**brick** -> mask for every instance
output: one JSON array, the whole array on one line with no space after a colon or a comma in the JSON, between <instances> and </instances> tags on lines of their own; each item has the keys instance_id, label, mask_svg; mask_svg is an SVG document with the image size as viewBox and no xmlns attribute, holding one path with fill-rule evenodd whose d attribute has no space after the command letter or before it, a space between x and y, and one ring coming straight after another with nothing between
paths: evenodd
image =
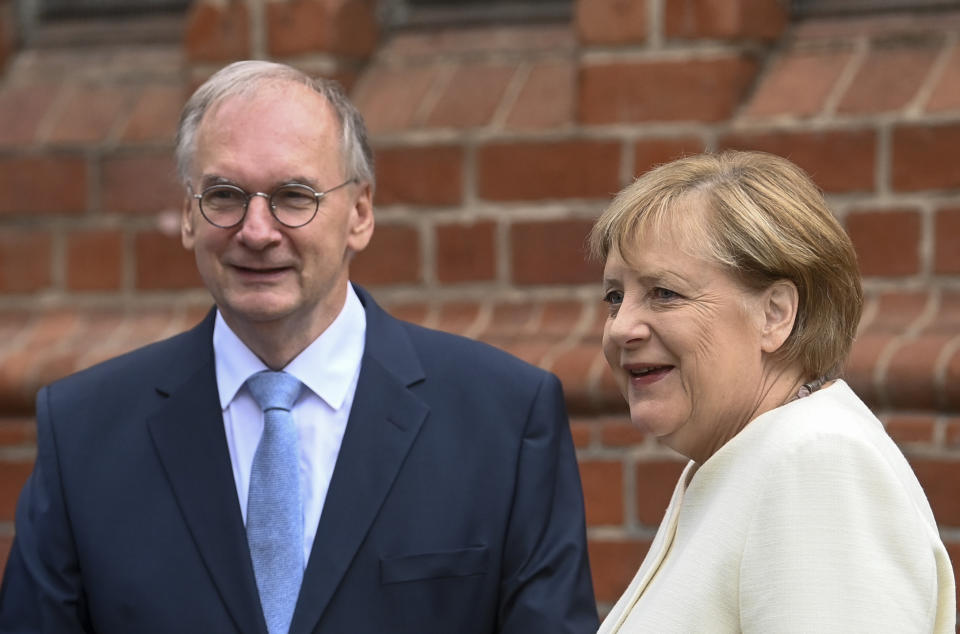
<instances>
[{"instance_id":1,"label":"brick","mask_svg":"<svg viewBox=\"0 0 960 634\"><path fill-rule=\"evenodd\" d=\"M540 322L537 327L537 332L540 336L554 340L568 336L578 323L584 310L584 302L571 300L553 300L544 302Z\"/></svg>"},{"instance_id":2,"label":"brick","mask_svg":"<svg viewBox=\"0 0 960 634\"><path fill-rule=\"evenodd\" d=\"M935 375L937 361L943 350L956 335L956 331L947 335L926 334L905 342L895 353L889 361L886 377L887 402L893 407L900 409L923 410L936 410L939 404Z\"/></svg>"},{"instance_id":3,"label":"brick","mask_svg":"<svg viewBox=\"0 0 960 634\"><path fill-rule=\"evenodd\" d=\"M944 67L941 75L926 104L926 111L932 113L956 110L960 109L960 44L954 44L947 63Z\"/></svg>"},{"instance_id":4,"label":"brick","mask_svg":"<svg viewBox=\"0 0 960 634\"><path fill-rule=\"evenodd\" d=\"M874 371L882 354L892 343L895 337L891 334L866 333L858 336L852 348L844 370L843 377L857 395L868 405L875 406L880 403L880 396L874 382Z\"/></svg>"},{"instance_id":5,"label":"brick","mask_svg":"<svg viewBox=\"0 0 960 634\"><path fill-rule=\"evenodd\" d=\"M939 52L929 47L919 48L899 48L873 50L861 67L838 105L838 112L846 114L870 114L900 110L914 98L924 82Z\"/></svg>"},{"instance_id":6,"label":"brick","mask_svg":"<svg viewBox=\"0 0 960 634\"><path fill-rule=\"evenodd\" d=\"M22 447L36 444L36 427L33 418L16 418L4 417L0 419L0 447L4 446L9 447Z\"/></svg>"},{"instance_id":7,"label":"brick","mask_svg":"<svg viewBox=\"0 0 960 634\"><path fill-rule=\"evenodd\" d=\"M203 283L197 271L194 254L182 247L180 236L170 236L157 231L147 231L138 234L135 239L135 260L136 264L135 279L136 288L143 290L164 290L202 287Z\"/></svg>"},{"instance_id":8,"label":"brick","mask_svg":"<svg viewBox=\"0 0 960 634\"><path fill-rule=\"evenodd\" d=\"M17 214L30 215L39 213L80 214L86 210L87 188L87 165L83 157L57 155L24 158L15 156L0 158L0 191L9 193L0 197L0 214Z\"/></svg>"},{"instance_id":9,"label":"brick","mask_svg":"<svg viewBox=\"0 0 960 634\"><path fill-rule=\"evenodd\" d=\"M877 141L875 132L871 130L827 130L811 132L770 132L734 133L722 137L719 142L720 149L734 149L763 151L787 158L806 171L823 190L833 193L841 193L873 190L875 184L874 169Z\"/></svg>"},{"instance_id":10,"label":"brick","mask_svg":"<svg viewBox=\"0 0 960 634\"><path fill-rule=\"evenodd\" d=\"M388 312L397 319L421 325L425 325L430 312L429 306L423 303L418 302L416 303L390 304L387 307Z\"/></svg>"},{"instance_id":11,"label":"brick","mask_svg":"<svg viewBox=\"0 0 960 634\"><path fill-rule=\"evenodd\" d=\"M8 86L0 92L0 146L25 146L35 141L39 124L52 106L61 88L53 83L38 83L18 86Z\"/></svg>"},{"instance_id":12,"label":"brick","mask_svg":"<svg viewBox=\"0 0 960 634\"><path fill-rule=\"evenodd\" d=\"M704 145L703 140L697 137L680 137L678 138L654 138L638 140L634 146L634 173L637 177L657 166L685 156L697 154L704 151Z\"/></svg>"},{"instance_id":13,"label":"brick","mask_svg":"<svg viewBox=\"0 0 960 634\"><path fill-rule=\"evenodd\" d=\"M582 449L588 447L591 443L591 439L594 427L593 423L587 422L575 421L571 421L570 426L573 443L576 449Z\"/></svg>"},{"instance_id":14,"label":"brick","mask_svg":"<svg viewBox=\"0 0 960 634\"><path fill-rule=\"evenodd\" d=\"M651 121L687 121L712 122L725 120L732 116L757 72L757 63L752 59L740 56L705 59L582 64L579 77L580 89L578 104L579 121L588 124L606 124Z\"/></svg>"},{"instance_id":15,"label":"brick","mask_svg":"<svg viewBox=\"0 0 960 634\"><path fill-rule=\"evenodd\" d=\"M620 461L602 460L581 460L579 464L580 474L585 500L586 521L588 526L607 525L618 525L623 523L624 519L623 502L623 466Z\"/></svg>"},{"instance_id":16,"label":"brick","mask_svg":"<svg viewBox=\"0 0 960 634\"><path fill-rule=\"evenodd\" d=\"M357 58L366 58L374 51L378 38L378 23L376 15L376 3L372 0L342 0L334 3L318 0L295 0L290 2L269 2L266 6L268 49L271 56L282 57L322 52Z\"/></svg>"},{"instance_id":17,"label":"brick","mask_svg":"<svg viewBox=\"0 0 960 634\"><path fill-rule=\"evenodd\" d=\"M250 57L250 23L247 2L235 2L215 3L208 1L192 2L188 11L184 31L184 47L187 60L194 62L226 62Z\"/></svg>"},{"instance_id":18,"label":"brick","mask_svg":"<svg viewBox=\"0 0 960 634\"><path fill-rule=\"evenodd\" d=\"M76 231L68 235L66 249L66 285L69 290L88 291L116 290L120 288L122 282L123 262L123 237L121 231L111 230L102 231Z\"/></svg>"},{"instance_id":19,"label":"brick","mask_svg":"<svg viewBox=\"0 0 960 634\"><path fill-rule=\"evenodd\" d=\"M0 292L11 293L26 293L35 292L49 287L52 283L52 237L47 233L6 229L0 233Z\"/></svg>"},{"instance_id":20,"label":"brick","mask_svg":"<svg viewBox=\"0 0 960 634\"><path fill-rule=\"evenodd\" d=\"M595 599L600 602L615 602L626 589L638 570L650 546L650 541L629 539L619 540L609 540L589 539L588 547Z\"/></svg>"},{"instance_id":21,"label":"brick","mask_svg":"<svg viewBox=\"0 0 960 634\"><path fill-rule=\"evenodd\" d=\"M6 569L6 565L11 547L12 547L13 537L11 536L0 535L0 581L2 581L3 573Z\"/></svg>"},{"instance_id":22,"label":"brick","mask_svg":"<svg viewBox=\"0 0 960 634\"><path fill-rule=\"evenodd\" d=\"M447 332L464 335L474 330L480 318L480 306L477 302L467 301L455 301L442 304L438 310L437 327Z\"/></svg>"},{"instance_id":23,"label":"brick","mask_svg":"<svg viewBox=\"0 0 960 634\"><path fill-rule=\"evenodd\" d=\"M955 542L948 539L944 539L944 544L949 558L952 564L954 574L954 578L960 577L960 543ZM956 590L956 596L955 600L960 605L960 586Z\"/></svg>"},{"instance_id":24,"label":"brick","mask_svg":"<svg viewBox=\"0 0 960 634\"><path fill-rule=\"evenodd\" d=\"M179 85L148 85L139 94L121 134L121 140L128 142L168 142L171 146L171 152L179 120L180 110L186 98L184 87Z\"/></svg>"},{"instance_id":25,"label":"brick","mask_svg":"<svg viewBox=\"0 0 960 634\"><path fill-rule=\"evenodd\" d=\"M787 24L788 12L783 3L776 0L670 0L664 3L664 27L667 37L673 38L696 39L712 38L721 39L752 39L775 40L782 34Z\"/></svg>"},{"instance_id":26,"label":"brick","mask_svg":"<svg viewBox=\"0 0 960 634\"><path fill-rule=\"evenodd\" d=\"M424 122L427 127L468 128L483 126L489 124L502 98L508 84L516 71L514 65L492 65L484 63L459 65Z\"/></svg>"},{"instance_id":27,"label":"brick","mask_svg":"<svg viewBox=\"0 0 960 634\"><path fill-rule=\"evenodd\" d=\"M938 524L948 526L960 526L960 497L956 493L956 484L960 477L960 462L952 460L941 460L916 457L911 457L910 462L915 473L926 494Z\"/></svg>"},{"instance_id":28,"label":"brick","mask_svg":"<svg viewBox=\"0 0 960 634\"><path fill-rule=\"evenodd\" d=\"M670 460L656 460L640 461L635 465L636 499L637 520L644 525L655 527L661 522L681 473L686 464L682 461Z\"/></svg>"},{"instance_id":29,"label":"brick","mask_svg":"<svg viewBox=\"0 0 960 634\"><path fill-rule=\"evenodd\" d=\"M469 225L441 225L436 228L436 275L439 282L448 283L493 280L496 276L496 224L492 222L480 222Z\"/></svg>"},{"instance_id":30,"label":"brick","mask_svg":"<svg viewBox=\"0 0 960 634\"><path fill-rule=\"evenodd\" d=\"M640 43L647 39L648 26L647 21L647 2L643 0L579 0L575 5L575 24L580 44L617 44Z\"/></svg>"},{"instance_id":31,"label":"brick","mask_svg":"<svg viewBox=\"0 0 960 634\"><path fill-rule=\"evenodd\" d=\"M463 196L463 148L456 146L403 146L376 149L377 182L376 201L379 205L405 204L442 206L460 204Z\"/></svg>"},{"instance_id":32,"label":"brick","mask_svg":"<svg viewBox=\"0 0 960 634\"><path fill-rule=\"evenodd\" d=\"M2 460L0 464L0 521L13 521L17 498L32 469L32 462L7 460Z\"/></svg>"},{"instance_id":33,"label":"brick","mask_svg":"<svg viewBox=\"0 0 960 634\"><path fill-rule=\"evenodd\" d=\"M766 117L784 115L791 115L795 117L812 117L821 112L830 93L842 73L851 60L852 52L845 50L818 50L814 51L789 51L777 60L759 85L747 108L747 115L753 117Z\"/></svg>"},{"instance_id":34,"label":"brick","mask_svg":"<svg viewBox=\"0 0 960 634\"><path fill-rule=\"evenodd\" d=\"M593 410L592 394L590 376L590 368L598 361L602 353L599 346L594 341L574 346L556 356L553 360L548 369L555 373L563 384L568 406L571 411L582 412L588 412Z\"/></svg>"},{"instance_id":35,"label":"brick","mask_svg":"<svg viewBox=\"0 0 960 634\"><path fill-rule=\"evenodd\" d=\"M945 409L948 411L956 411L960 410L960 350L956 350L952 356L948 360L944 373L944 387L946 405Z\"/></svg>"},{"instance_id":36,"label":"brick","mask_svg":"<svg viewBox=\"0 0 960 634\"><path fill-rule=\"evenodd\" d=\"M482 199L499 201L577 198L608 198L619 190L618 174L620 159L620 146L615 141L569 140L554 142L508 142L485 145L477 150L477 184L478 194Z\"/></svg>"},{"instance_id":37,"label":"brick","mask_svg":"<svg viewBox=\"0 0 960 634\"><path fill-rule=\"evenodd\" d=\"M960 207L951 209L942 209L937 211L934 218L934 272L940 274L960 274Z\"/></svg>"},{"instance_id":38,"label":"brick","mask_svg":"<svg viewBox=\"0 0 960 634\"><path fill-rule=\"evenodd\" d=\"M588 263L585 258L584 242L593 223L585 220L559 220L550 222L518 222L511 227L510 238L512 257L512 281L518 285L541 284L569 284L597 282L601 279L602 270L598 263Z\"/></svg>"},{"instance_id":39,"label":"brick","mask_svg":"<svg viewBox=\"0 0 960 634\"><path fill-rule=\"evenodd\" d=\"M412 283L421 281L421 260L419 235L416 228L397 225L377 225L371 243L363 252L357 254L351 264L351 278L362 284L374 285L385 284Z\"/></svg>"},{"instance_id":40,"label":"brick","mask_svg":"<svg viewBox=\"0 0 960 634\"><path fill-rule=\"evenodd\" d=\"M885 427L888 433L897 444L918 443L931 443L935 425L935 417L927 415L913 415L897 414L885 420Z\"/></svg>"},{"instance_id":41,"label":"brick","mask_svg":"<svg viewBox=\"0 0 960 634\"><path fill-rule=\"evenodd\" d=\"M170 210L178 210L185 194L176 179L174 161L170 151L133 154L120 154L104 159L102 165L102 196L104 211L140 215L148 215Z\"/></svg>"},{"instance_id":42,"label":"brick","mask_svg":"<svg viewBox=\"0 0 960 634\"><path fill-rule=\"evenodd\" d=\"M528 336L537 331L537 326L539 319L539 307L532 302L527 301L519 303L498 303L494 305L489 323L485 329L483 335L492 339L513 339Z\"/></svg>"},{"instance_id":43,"label":"brick","mask_svg":"<svg viewBox=\"0 0 960 634\"><path fill-rule=\"evenodd\" d=\"M871 323L868 331L899 335L912 326L925 314L930 301L930 294L925 291L885 292L877 296L878 307L876 317Z\"/></svg>"},{"instance_id":44,"label":"brick","mask_svg":"<svg viewBox=\"0 0 960 634\"><path fill-rule=\"evenodd\" d=\"M850 212L846 218L846 229L856 249L861 274L867 276L905 276L919 273L919 247L921 227L921 217L916 210L884 210L883 211L861 210Z\"/></svg>"},{"instance_id":45,"label":"brick","mask_svg":"<svg viewBox=\"0 0 960 634\"><path fill-rule=\"evenodd\" d=\"M947 445L952 447L955 446L960 445L960 417L952 417L946 420L946 431L945 438Z\"/></svg>"},{"instance_id":46,"label":"brick","mask_svg":"<svg viewBox=\"0 0 960 634\"><path fill-rule=\"evenodd\" d=\"M505 127L511 129L548 130L571 126L574 120L574 100L576 69L571 61L548 61L534 64L518 94L516 99L505 120Z\"/></svg>"},{"instance_id":47,"label":"brick","mask_svg":"<svg viewBox=\"0 0 960 634\"><path fill-rule=\"evenodd\" d=\"M11 2L0 2L0 75L11 58L19 43L18 41L16 25L15 4ZM5 552L1 547L0 553Z\"/></svg>"},{"instance_id":48,"label":"brick","mask_svg":"<svg viewBox=\"0 0 960 634\"><path fill-rule=\"evenodd\" d=\"M354 102L364 117L369 131L374 135L404 130L413 126L415 118L428 91L436 80L439 68L435 66L409 68L389 68L375 67L364 74L354 91Z\"/></svg>"},{"instance_id":49,"label":"brick","mask_svg":"<svg viewBox=\"0 0 960 634\"><path fill-rule=\"evenodd\" d=\"M605 421L601 430L601 441L604 446L613 447L626 447L640 444L646 439L646 434L636 425L631 422L628 417L623 418L617 417Z\"/></svg>"},{"instance_id":50,"label":"brick","mask_svg":"<svg viewBox=\"0 0 960 634\"><path fill-rule=\"evenodd\" d=\"M903 125L895 128L892 137L892 152L891 181L894 189L900 191L913 191L929 189L947 189L960 187L960 167L955 159L956 148L960 145L960 124L953 123L945 125Z\"/></svg>"},{"instance_id":51,"label":"brick","mask_svg":"<svg viewBox=\"0 0 960 634\"><path fill-rule=\"evenodd\" d=\"M76 88L70 93L66 107L62 108L46 140L51 143L64 144L89 144L103 142L119 124L119 120L126 114L130 106L133 94L130 88L102 87L90 87L82 86Z\"/></svg>"},{"instance_id":52,"label":"brick","mask_svg":"<svg viewBox=\"0 0 960 634\"><path fill-rule=\"evenodd\" d=\"M539 366L541 361L549 351L553 348L555 344L542 341L526 341L518 340L502 347L507 351L530 364Z\"/></svg>"}]
</instances>

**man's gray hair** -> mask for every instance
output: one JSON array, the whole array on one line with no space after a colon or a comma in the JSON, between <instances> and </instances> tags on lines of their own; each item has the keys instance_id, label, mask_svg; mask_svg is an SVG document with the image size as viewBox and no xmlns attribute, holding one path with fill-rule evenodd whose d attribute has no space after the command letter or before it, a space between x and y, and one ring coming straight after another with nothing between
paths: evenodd
<instances>
[{"instance_id":1,"label":"man's gray hair","mask_svg":"<svg viewBox=\"0 0 960 634\"><path fill-rule=\"evenodd\" d=\"M338 82L323 78L313 78L299 70L283 64L265 61L248 60L233 63L218 71L195 91L182 110L176 141L176 157L179 179L187 184L196 147L197 131L206 111L226 98L248 94L268 82L288 81L305 85L326 99L336 114L341 130L341 158L347 172L346 176L374 186L374 173L372 153L367 140L366 128L361 115L349 100Z\"/></svg>"}]
</instances>

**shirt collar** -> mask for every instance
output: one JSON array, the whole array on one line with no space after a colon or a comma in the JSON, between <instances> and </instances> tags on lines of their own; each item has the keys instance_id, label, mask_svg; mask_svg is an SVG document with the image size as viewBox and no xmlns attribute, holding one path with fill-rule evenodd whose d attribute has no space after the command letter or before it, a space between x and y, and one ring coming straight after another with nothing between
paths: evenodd
<instances>
[{"instance_id":1,"label":"shirt collar","mask_svg":"<svg viewBox=\"0 0 960 634\"><path fill-rule=\"evenodd\" d=\"M341 407L358 372L364 349L366 324L365 311L352 286L348 284L347 296L343 308L330 326L282 370L298 379L335 411ZM216 377L221 406L226 409L251 375L268 368L240 339L229 327L218 310L216 316L213 335Z\"/></svg>"}]
</instances>

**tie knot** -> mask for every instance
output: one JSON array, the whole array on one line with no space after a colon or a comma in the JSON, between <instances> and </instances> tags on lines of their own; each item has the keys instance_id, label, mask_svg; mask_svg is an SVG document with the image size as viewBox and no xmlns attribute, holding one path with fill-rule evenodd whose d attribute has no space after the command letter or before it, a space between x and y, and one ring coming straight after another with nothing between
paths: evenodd
<instances>
[{"instance_id":1,"label":"tie knot","mask_svg":"<svg viewBox=\"0 0 960 634\"><path fill-rule=\"evenodd\" d=\"M295 377L284 372L261 371L248 378L247 384L252 395L264 412L273 409L280 409L290 411L302 387L302 383Z\"/></svg>"}]
</instances>

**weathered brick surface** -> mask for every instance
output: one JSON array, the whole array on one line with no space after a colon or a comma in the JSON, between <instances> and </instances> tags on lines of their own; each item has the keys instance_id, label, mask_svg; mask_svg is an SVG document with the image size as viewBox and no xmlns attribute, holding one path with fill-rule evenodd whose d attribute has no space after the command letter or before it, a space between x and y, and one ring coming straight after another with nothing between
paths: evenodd
<instances>
[{"instance_id":1,"label":"weathered brick surface","mask_svg":"<svg viewBox=\"0 0 960 634\"><path fill-rule=\"evenodd\" d=\"M61 89L57 84L50 82L5 87L0 90L0 121L0 147L28 145L36 140L39 126L44 117L53 105Z\"/></svg>"},{"instance_id":2,"label":"weathered brick surface","mask_svg":"<svg viewBox=\"0 0 960 634\"><path fill-rule=\"evenodd\" d=\"M787 51L776 60L755 91L747 110L749 116L757 118L788 115L794 117L808 117L816 115L824 109L827 99L852 57L852 52L848 50Z\"/></svg>"},{"instance_id":3,"label":"weathered brick surface","mask_svg":"<svg viewBox=\"0 0 960 634\"><path fill-rule=\"evenodd\" d=\"M853 114L887 112L903 108L913 99L924 82L939 52L939 47L911 47L896 47L873 50L858 72L839 104L838 108L839 112Z\"/></svg>"},{"instance_id":4,"label":"weathered brick surface","mask_svg":"<svg viewBox=\"0 0 960 634\"><path fill-rule=\"evenodd\" d=\"M436 275L439 282L450 283L493 280L496 276L496 225L491 222L480 222L469 225L454 224L438 226L436 230Z\"/></svg>"},{"instance_id":5,"label":"weathered brick surface","mask_svg":"<svg viewBox=\"0 0 960 634\"><path fill-rule=\"evenodd\" d=\"M600 602L615 602L627 587L637 571L650 545L649 540L626 539L612 540L590 539L588 546L595 597Z\"/></svg>"},{"instance_id":6,"label":"weathered brick surface","mask_svg":"<svg viewBox=\"0 0 960 634\"><path fill-rule=\"evenodd\" d=\"M419 234L415 228L397 225L378 224L376 228L371 242L367 249L356 255L351 265L351 277L362 284L374 285L408 283L420 281L422 269Z\"/></svg>"},{"instance_id":7,"label":"weathered brick surface","mask_svg":"<svg viewBox=\"0 0 960 634\"><path fill-rule=\"evenodd\" d=\"M686 462L675 460L653 460L638 463L635 468L635 480L637 521L645 525L656 527L661 521L669 503L670 498Z\"/></svg>"},{"instance_id":8,"label":"weathered brick surface","mask_svg":"<svg viewBox=\"0 0 960 634\"><path fill-rule=\"evenodd\" d=\"M358 58L366 58L374 51L378 38L379 32L376 14L376 3L372 0L345 0L338 2L326 2L318 0L300 0L293 2L270 2L266 4L268 48L271 55L281 57L323 52Z\"/></svg>"},{"instance_id":9,"label":"weathered brick surface","mask_svg":"<svg viewBox=\"0 0 960 634\"><path fill-rule=\"evenodd\" d=\"M107 212L142 215L156 214L166 210L178 210L185 194L183 188L177 183L175 167L171 150L131 153L127 152L114 155L103 160L101 167L101 188L103 209Z\"/></svg>"},{"instance_id":10,"label":"weathered brick surface","mask_svg":"<svg viewBox=\"0 0 960 634\"><path fill-rule=\"evenodd\" d=\"M16 231L8 230L0 234L0 291L7 293L26 293L38 291L48 288L52 282L51 256L52 250L52 238L49 233L37 231Z\"/></svg>"},{"instance_id":11,"label":"weathered brick surface","mask_svg":"<svg viewBox=\"0 0 960 634\"><path fill-rule=\"evenodd\" d=\"M580 473L586 504L586 520L588 526L622 524L624 520L623 505L623 464L618 460L581 460L580 465Z\"/></svg>"},{"instance_id":12,"label":"weathered brick surface","mask_svg":"<svg viewBox=\"0 0 960 634\"><path fill-rule=\"evenodd\" d=\"M686 136L675 138L654 138L638 140L634 146L634 173L638 177L655 166L683 157L696 154L704 151L704 141L697 137Z\"/></svg>"},{"instance_id":13,"label":"weathered brick surface","mask_svg":"<svg viewBox=\"0 0 960 634\"><path fill-rule=\"evenodd\" d=\"M178 84L170 85L148 85L140 92L123 127L121 138L124 142L166 142L172 146L182 106L188 95L182 86Z\"/></svg>"},{"instance_id":14,"label":"weathered brick surface","mask_svg":"<svg viewBox=\"0 0 960 634\"><path fill-rule=\"evenodd\" d=\"M250 19L247 4L243 2L214 3L202 0L192 3L188 13L184 41L185 52L188 59L195 62L225 62L250 57Z\"/></svg>"},{"instance_id":15,"label":"weathered brick surface","mask_svg":"<svg viewBox=\"0 0 960 634\"><path fill-rule=\"evenodd\" d=\"M47 140L55 144L95 144L106 140L113 132L118 124L118 119L127 112L130 107L134 94L130 88L122 87L78 86L68 90L68 98L64 107L60 109Z\"/></svg>"},{"instance_id":16,"label":"weathered brick surface","mask_svg":"<svg viewBox=\"0 0 960 634\"><path fill-rule=\"evenodd\" d=\"M941 75L926 104L926 111L934 113L960 110L960 45L955 44L951 52L948 61L944 67Z\"/></svg>"},{"instance_id":17,"label":"weathered brick surface","mask_svg":"<svg viewBox=\"0 0 960 634\"><path fill-rule=\"evenodd\" d=\"M943 125L909 124L900 126L895 129L892 136L892 155L891 180L893 188L898 191L936 190L960 187L960 166L953 158L954 151L960 141L960 123L952 123Z\"/></svg>"},{"instance_id":18,"label":"weathered brick surface","mask_svg":"<svg viewBox=\"0 0 960 634\"><path fill-rule=\"evenodd\" d=\"M757 71L757 61L746 57L729 56L710 59L672 60L668 61L592 63L581 65L579 80L580 88L578 107L579 121L586 124L603 124L650 121L694 121L713 122L725 119L732 115Z\"/></svg>"},{"instance_id":19,"label":"weathered brick surface","mask_svg":"<svg viewBox=\"0 0 960 634\"><path fill-rule=\"evenodd\" d=\"M535 129L548 131L572 125L574 118L574 101L576 69L571 61L546 61L533 64L506 118L505 125L508 129L531 130Z\"/></svg>"},{"instance_id":20,"label":"weathered brick surface","mask_svg":"<svg viewBox=\"0 0 960 634\"><path fill-rule=\"evenodd\" d=\"M193 253L184 249L179 235L173 236L154 231L146 231L135 235L134 246L136 255L135 270L135 287L146 291L197 288L203 285L196 267L196 261Z\"/></svg>"},{"instance_id":21,"label":"weathered brick surface","mask_svg":"<svg viewBox=\"0 0 960 634\"><path fill-rule=\"evenodd\" d=\"M782 33L787 24L788 10L784 5L776 0L675 0L664 3L664 21L666 36L671 37L693 39L709 38L732 39L775 39Z\"/></svg>"},{"instance_id":22,"label":"weathered brick surface","mask_svg":"<svg viewBox=\"0 0 960 634\"><path fill-rule=\"evenodd\" d=\"M454 205L462 201L463 193L463 148L456 146L401 146L397 147L381 148L376 151L377 185L375 200L377 205L405 204L422 205Z\"/></svg>"},{"instance_id":23,"label":"weathered brick surface","mask_svg":"<svg viewBox=\"0 0 960 634\"><path fill-rule=\"evenodd\" d=\"M32 469L32 461L22 460L0 460L0 521L12 521L18 496L21 489Z\"/></svg>"},{"instance_id":24,"label":"weathered brick surface","mask_svg":"<svg viewBox=\"0 0 960 634\"><path fill-rule=\"evenodd\" d=\"M579 0L575 5L575 25L580 42L587 45L600 44L608 45L617 44L640 43L648 38L648 9L646 0Z\"/></svg>"},{"instance_id":25,"label":"weathered brick surface","mask_svg":"<svg viewBox=\"0 0 960 634\"><path fill-rule=\"evenodd\" d=\"M935 216L934 235L934 272L941 274L960 274L960 209L956 208L938 210Z\"/></svg>"},{"instance_id":26,"label":"weathered brick surface","mask_svg":"<svg viewBox=\"0 0 960 634\"><path fill-rule=\"evenodd\" d=\"M427 127L456 128L467 128L483 126L489 124L500 103L508 84L516 72L514 64L499 64L477 63L464 65L456 70L424 122Z\"/></svg>"},{"instance_id":27,"label":"weathered brick surface","mask_svg":"<svg viewBox=\"0 0 960 634\"><path fill-rule=\"evenodd\" d=\"M512 279L515 284L561 284L598 282L601 278L601 270L598 264L586 262L584 243L592 222L579 220L546 222L518 222L510 228L510 240L512 255Z\"/></svg>"},{"instance_id":28,"label":"weathered brick surface","mask_svg":"<svg viewBox=\"0 0 960 634\"><path fill-rule=\"evenodd\" d=\"M74 232L67 237L66 256L66 284L69 289L81 291L106 291L119 289L122 283L124 262L123 251L123 234L115 230L98 231Z\"/></svg>"},{"instance_id":29,"label":"weathered brick surface","mask_svg":"<svg viewBox=\"0 0 960 634\"><path fill-rule=\"evenodd\" d=\"M438 76L439 66L432 66L392 69L374 66L358 83L353 95L356 105L365 118L369 131L374 134L400 131L414 126L424 98Z\"/></svg>"},{"instance_id":30,"label":"weathered brick surface","mask_svg":"<svg viewBox=\"0 0 960 634\"><path fill-rule=\"evenodd\" d=\"M17 156L0 157L0 191L8 194L0 197L0 217L4 214L78 214L84 212L87 206L87 161L82 157L70 154L51 154L47 155L25 157Z\"/></svg>"},{"instance_id":31,"label":"weathered brick surface","mask_svg":"<svg viewBox=\"0 0 960 634\"><path fill-rule=\"evenodd\" d=\"M915 210L881 210L880 211L860 210L850 213L846 219L846 229L856 249L861 273L866 276L902 276L916 274L919 269L919 244L921 221L919 213Z\"/></svg>"},{"instance_id":32,"label":"weathered brick surface","mask_svg":"<svg viewBox=\"0 0 960 634\"><path fill-rule=\"evenodd\" d=\"M506 201L576 198L607 198L619 189L618 173L620 158L620 145L611 141L570 140L553 142L494 143L481 147L477 154L477 181L478 195L485 200Z\"/></svg>"},{"instance_id":33,"label":"weathered brick surface","mask_svg":"<svg viewBox=\"0 0 960 634\"><path fill-rule=\"evenodd\" d=\"M750 132L734 133L721 137L719 144L720 149L731 149L764 151L786 157L808 172L818 185L828 192L854 192L871 190L875 187L874 166L877 141L875 131L869 129L857 130L838 129L834 130L793 132Z\"/></svg>"}]
</instances>

